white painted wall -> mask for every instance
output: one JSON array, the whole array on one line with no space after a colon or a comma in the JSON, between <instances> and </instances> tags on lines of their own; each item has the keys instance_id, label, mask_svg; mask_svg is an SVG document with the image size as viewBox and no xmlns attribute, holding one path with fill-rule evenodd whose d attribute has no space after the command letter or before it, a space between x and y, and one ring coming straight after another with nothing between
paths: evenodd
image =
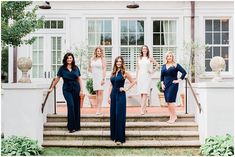
<instances>
[{"instance_id":1,"label":"white painted wall","mask_svg":"<svg viewBox=\"0 0 235 157\"><path fill-rule=\"evenodd\" d=\"M197 93L199 93L198 97L202 107L202 112L200 113L199 114L198 109L196 106L194 99L192 98L189 99L189 113L196 113L196 122L197 120L199 126L200 140L201 143L204 143L205 138L209 137L210 136L220 135L224 135L228 133L234 136L234 86L233 82L205 82L201 83L195 83L193 86ZM191 97L193 96L190 93Z\"/></svg>"},{"instance_id":2,"label":"white painted wall","mask_svg":"<svg viewBox=\"0 0 235 157\"><path fill-rule=\"evenodd\" d=\"M44 112L42 115L41 110L42 102L44 101L45 93L49 85L50 84L43 84L21 83L15 84L2 84L2 96L1 94L2 102L2 131L5 137L13 135L20 136L26 136L33 139L38 140L39 144L42 144L43 140L43 124L46 120L46 115L49 113L53 113L53 94L49 96L47 103L44 110Z\"/></svg>"}]
</instances>

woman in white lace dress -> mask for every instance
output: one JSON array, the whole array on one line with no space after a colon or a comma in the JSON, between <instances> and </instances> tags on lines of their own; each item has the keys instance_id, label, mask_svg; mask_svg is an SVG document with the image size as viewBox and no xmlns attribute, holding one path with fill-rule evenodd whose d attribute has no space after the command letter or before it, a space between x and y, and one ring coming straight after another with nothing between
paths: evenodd
<instances>
[{"instance_id":1,"label":"woman in white lace dress","mask_svg":"<svg viewBox=\"0 0 235 157\"><path fill-rule=\"evenodd\" d=\"M106 63L103 51L104 50L100 47L96 47L94 51L94 54L90 61L89 65L89 69L88 69L92 74L93 84L93 88L95 92L96 90L97 102L97 110L96 114L98 115L101 114L101 107L103 100L103 93L105 81L106 75Z\"/></svg>"},{"instance_id":2,"label":"woman in white lace dress","mask_svg":"<svg viewBox=\"0 0 235 157\"><path fill-rule=\"evenodd\" d=\"M150 55L149 49L147 45L143 45L141 49L140 54L137 61L137 72L136 76L137 80L137 90L139 95L140 93L141 97L141 115L143 115L146 113L147 99L147 95L149 94L151 81L151 74L156 71L159 67L160 66L155 60L152 56L151 58ZM152 70L152 64L155 64L156 66L154 70Z\"/></svg>"}]
</instances>

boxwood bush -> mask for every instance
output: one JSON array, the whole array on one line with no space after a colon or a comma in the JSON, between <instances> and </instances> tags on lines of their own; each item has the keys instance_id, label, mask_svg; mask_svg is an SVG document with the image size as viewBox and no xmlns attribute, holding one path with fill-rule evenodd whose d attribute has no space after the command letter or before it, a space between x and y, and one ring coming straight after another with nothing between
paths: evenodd
<instances>
[{"instance_id":1,"label":"boxwood bush","mask_svg":"<svg viewBox=\"0 0 235 157\"><path fill-rule=\"evenodd\" d=\"M8 137L5 139L1 139L1 155L4 156L23 156L38 155L42 152L42 148L39 146L37 141L35 140L29 139L28 137L24 137L10 136L12 137Z\"/></svg>"},{"instance_id":2,"label":"boxwood bush","mask_svg":"<svg viewBox=\"0 0 235 157\"><path fill-rule=\"evenodd\" d=\"M233 139L234 137L228 134L224 135L226 136L212 136L208 138L206 138L205 143L200 148L200 150L203 155L210 156L233 156L234 154L234 146Z\"/></svg>"}]
</instances>

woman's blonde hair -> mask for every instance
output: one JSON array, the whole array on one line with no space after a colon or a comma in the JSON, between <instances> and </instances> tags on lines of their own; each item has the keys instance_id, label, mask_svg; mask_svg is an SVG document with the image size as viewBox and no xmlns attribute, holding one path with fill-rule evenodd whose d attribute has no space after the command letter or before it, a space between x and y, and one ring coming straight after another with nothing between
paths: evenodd
<instances>
[{"instance_id":1,"label":"woman's blonde hair","mask_svg":"<svg viewBox=\"0 0 235 157\"><path fill-rule=\"evenodd\" d=\"M104 56L104 52L102 48L102 47L99 46L95 48L92 59L98 58L97 57L97 51L99 48L101 52L101 56L102 60Z\"/></svg>"},{"instance_id":2,"label":"woman's blonde hair","mask_svg":"<svg viewBox=\"0 0 235 157\"><path fill-rule=\"evenodd\" d=\"M167 56L171 54L172 56L172 61L174 66L176 67L177 63L176 64L175 57L173 51L170 50L166 52L165 57L165 64L167 64Z\"/></svg>"}]
</instances>

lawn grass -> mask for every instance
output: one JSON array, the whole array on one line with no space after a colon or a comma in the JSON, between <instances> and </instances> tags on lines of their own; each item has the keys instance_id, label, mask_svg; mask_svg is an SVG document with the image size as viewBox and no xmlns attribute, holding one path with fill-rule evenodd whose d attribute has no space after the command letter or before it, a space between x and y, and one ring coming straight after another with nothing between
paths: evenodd
<instances>
[{"instance_id":1,"label":"lawn grass","mask_svg":"<svg viewBox=\"0 0 235 157\"><path fill-rule=\"evenodd\" d=\"M51 147L47 147L49 148L44 148L42 153L41 155L45 156L49 155L50 156L166 156L164 155L171 156L199 156L200 154L199 152L199 148L173 148L175 147L169 148L71 148Z\"/></svg>"}]
</instances>

